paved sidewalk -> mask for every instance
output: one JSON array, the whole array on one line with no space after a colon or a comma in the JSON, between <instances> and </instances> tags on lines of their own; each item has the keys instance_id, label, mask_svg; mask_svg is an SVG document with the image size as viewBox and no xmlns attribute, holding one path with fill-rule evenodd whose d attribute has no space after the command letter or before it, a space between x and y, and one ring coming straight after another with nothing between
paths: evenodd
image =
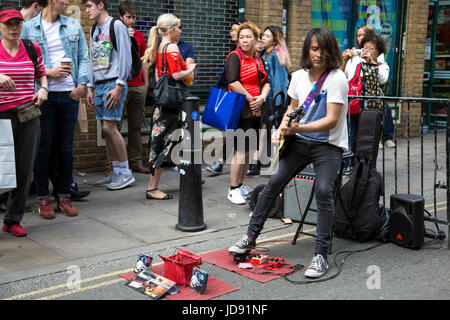
<instances>
[{"instance_id":1,"label":"paved sidewalk","mask_svg":"<svg viewBox=\"0 0 450 320\"><path fill-rule=\"evenodd\" d=\"M39 215L35 198L30 196L27 202L33 206L33 212L25 213L22 224L28 232L28 237L16 238L5 232L0 232L0 283L15 272L29 270L75 260L187 237L229 229L248 224L250 211L249 205L233 205L226 197L229 184L229 166L225 166L223 175L211 178L204 169L205 184L203 186L203 202L204 220L207 226L204 231L192 233L180 231L174 228L178 221L179 173L171 169L165 170L161 179L160 189L174 195L174 199L165 201L157 200L146 200L145 193L148 183L148 174L134 173L136 181L133 185L122 190L112 191L104 187L94 187L94 183L104 177L103 173L88 174L82 177L75 175L81 190L91 190L91 194L83 200L72 203L79 209L79 216L70 218L58 212L53 220L44 220ZM249 178L245 181L251 188L268 180L260 177L258 178Z\"/></svg>"}]
</instances>

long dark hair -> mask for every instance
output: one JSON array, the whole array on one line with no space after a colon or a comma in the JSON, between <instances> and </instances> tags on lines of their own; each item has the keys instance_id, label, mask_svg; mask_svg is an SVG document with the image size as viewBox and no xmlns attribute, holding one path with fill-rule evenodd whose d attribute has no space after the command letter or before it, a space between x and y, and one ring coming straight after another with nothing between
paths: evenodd
<instances>
[{"instance_id":1,"label":"long dark hair","mask_svg":"<svg viewBox=\"0 0 450 320\"><path fill-rule=\"evenodd\" d=\"M304 69L312 69L312 63L309 55L309 51L311 44L312 37L316 37L315 38L321 51L325 58L326 66L327 70L332 70L338 68L342 65L342 59L341 52L338 46L337 41L333 33L326 29L320 28L312 28L307 34L304 41L300 62L300 66Z\"/></svg>"}]
</instances>

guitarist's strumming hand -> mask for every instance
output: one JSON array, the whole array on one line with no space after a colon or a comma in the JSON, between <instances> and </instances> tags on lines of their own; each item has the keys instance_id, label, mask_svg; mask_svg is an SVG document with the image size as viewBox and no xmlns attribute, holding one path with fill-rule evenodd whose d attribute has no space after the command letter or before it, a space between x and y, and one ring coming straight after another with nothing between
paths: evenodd
<instances>
[{"instance_id":1,"label":"guitarist's strumming hand","mask_svg":"<svg viewBox=\"0 0 450 320\"><path fill-rule=\"evenodd\" d=\"M277 130L272 133L271 139L272 143L277 144L281 143L280 142L281 137L281 133L280 129Z\"/></svg>"}]
</instances>

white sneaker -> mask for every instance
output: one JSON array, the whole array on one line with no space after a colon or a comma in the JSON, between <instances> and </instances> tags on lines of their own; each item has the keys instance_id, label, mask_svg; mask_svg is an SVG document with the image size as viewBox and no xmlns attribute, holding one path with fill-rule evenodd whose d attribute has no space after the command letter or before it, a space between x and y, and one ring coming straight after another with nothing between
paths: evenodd
<instances>
[{"instance_id":1,"label":"white sneaker","mask_svg":"<svg viewBox=\"0 0 450 320\"><path fill-rule=\"evenodd\" d=\"M305 272L305 276L307 277L314 278L318 278L324 275L327 271L329 267L327 262L325 258L320 254L316 254L313 258L311 263L307 270Z\"/></svg>"},{"instance_id":2,"label":"white sneaker","mask_svg":"<svg viewBox=\"0 0 450 320\"><path fill-rule=\"evenodd\" d=\"M388 141L387 139L385 143L386 147L390 148L394 148L395 146L395 144L393 140L389 139Z\"/></svg>"},{"instance_id":3,"label":"white sneaker","mask_svg":"<svg viewBox=\"0 0 450 320\"><path fill-rule=\"evenodd\" d=\"M246 201L243 197L241 193L241 189L240 188L236 188L232 190L231 191L231 187L228 192L228 194L227 199L231 201L232 203L236 204L241 205L246 203Z\"/></svg>"}]
</instances>

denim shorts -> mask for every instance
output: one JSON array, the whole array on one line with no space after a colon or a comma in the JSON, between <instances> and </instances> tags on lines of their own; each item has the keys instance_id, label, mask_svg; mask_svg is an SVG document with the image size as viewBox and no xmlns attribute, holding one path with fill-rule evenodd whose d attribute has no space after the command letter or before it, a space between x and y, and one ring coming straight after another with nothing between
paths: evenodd
<instances>
[{"instance_id":1,"label":"denim shorts","mask_svg":"<svg viewBox=\"0 0 450 320\"><path fill-rule=\"evenodd\" d=\"M116 84L116 80L112 80L107 82L95 85L94 105L96 114L96 120L100 120L121 121L124 105L126 98L128 90L127 85L123 86L122 93L119 104L114 108L110 110L107 106L108 99L106 95L110 92L115 88Z\"/></svg>"}]
</instances>

